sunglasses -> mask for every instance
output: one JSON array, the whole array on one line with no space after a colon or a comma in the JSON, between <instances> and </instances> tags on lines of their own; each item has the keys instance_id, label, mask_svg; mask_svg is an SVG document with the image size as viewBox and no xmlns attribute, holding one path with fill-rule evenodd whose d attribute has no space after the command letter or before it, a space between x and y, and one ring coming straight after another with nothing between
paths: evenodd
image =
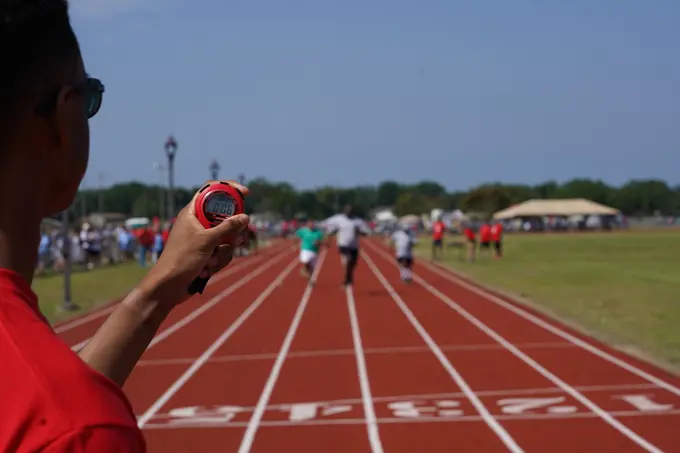
<instances>
[{"instance_id":1,"label":"sunglasses","mask_svg":"<svg viewBox=\"0 0 680 453\"><path fill-rule=\"evenodd\" d=\"M88 119L94 117L100 109L103 98L103 94L105 90L104 86L100 80L92 77L87 77L84 81L72 84L70 84L74 92L84 97L85 101L85 112ZM62 87L55 91L36 106L35 112L40 116L46 116L55 108L58 97Z\"/></svg>"}]
</instances>

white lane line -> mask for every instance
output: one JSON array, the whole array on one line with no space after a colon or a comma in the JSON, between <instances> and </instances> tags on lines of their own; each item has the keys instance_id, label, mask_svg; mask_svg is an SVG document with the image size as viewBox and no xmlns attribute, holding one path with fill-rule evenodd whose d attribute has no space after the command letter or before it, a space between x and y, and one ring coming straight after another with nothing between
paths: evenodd
<instances>
[{"instance_id":1,"label":"white lane line","mask_svg":"<svg viewBox=\"0 0 680 453\"><path fill-rule=\"evenodd\" d=\"M196 360L153 404L138 420L138 425L141 429L195 374L210 358L253 313L256 309L260 307L265 300L283 281L291 272L297 263L297 259L295 259L281 272L253 302Z\"/></svg>"},{"instance_id":2,"label":"white lane line","mask_svg":"<svg viewBox=\"0 0 680 453\"><path fill-rule=\"evenodd\" d=\"M94 311L89 314L57 326L53 329L56 334L63 333L81 325L82 325L111 313L115 308L119 302L115 302L110 306L103 307Z\"/></svg>"},{"instance_id":3,"label":"white lane line","mask_svg":"<svg viewBox=\"0 0 680 453\"><path fill-rule=\"evenodd\" d=\"M289 352L287 358L306 358L351 355L355 354L355 349L333 349L329 350L314 350ZM418 353L426 352L431 353L430 349L426 346L406 346L402 347L364 348L364 355L383 354ZM213 357L210 362L244 361L255 360L268 360L276 358L277 353L256 353L254 354L235 354ZM444 351L469 351L473 352L491 350L503 350L502 345L497 344L483 345L438 345ZM143 359L138 362L138 366L170 365L192 363L195 357L187 357L183 358L163 359ZM569 343L519 343L515 346L526 349L537 349L575 347ZM647 387L653 384L640 384Z\"/></svg>"},{"instance_id":4,"label":"white lane line","mask_svg":"<svg viewBox=\"0 0 680 453\"><path fill-rule=\"evenodd\" d=\"M346 294L354 348L360 386L362 397L362 401L369 441L373 453L383 453L383 447L380 438L379 431L367 369L357 316L353 291L351 286L346 286Z\"/></svg>"},{"instance_id":5,"label":"white lane line","mask_svg":"<svg viewBox=\"0 0 680 453\"><path fill-rule=\"evenodd\" d=\"M585 406L622 434L642 448L651 453L663 453L661 450L613 417L573 387L558 377L522 351L448 297L435 288L418 275L413 275L414 281L420 285L442 301L466 320L507 349L510 352L548 380Z\"/></svg>"},{"instance_id":6,"label":"white lane line","mask_svg":"<svg viewBox=\"0 0 680 453\"><path fill-rule=\"evenodd\" d=\"M421 265L436 274L483 297L487 300L508 310L538 326L587 351L598 357L627 371L676 395L680 397L680 388L653 375L610 354L587 342L539 318L522 308L506 301L463 280L450 271L443 270L423 260Z\"/></svg>"},{"instance_id":7,"label":"white lane line","mask_svg":"<svg viewBox=\"0 0 680 453\"><path fill-rule=\"evenodd\" d=\"M431 417L415 418L393 417L382 417L377 419L378 424L404 424L408 425L415 424L476 422L483 421L482 417L475 415L464 415L452 417ZM504 414L496 416L497 420L510 421L532 421L537 420L558 422L571 419L592 419L598 416L590 411L581 413L561 414L526 414L510 415ZM260 426L267 427L289 427L343 425L363 425L366 421L362 418L347 418L343 419L293 421L263 421ZM185 425L163 422L146 424L145 429L170 429L174 430L185 429L226 428L242 428L246 426L247 422L220 422L195 422ZM612 411L611 415L618 417L632 418L663 417L673 418L672 420L664 419L656 421L661 423L675 421L675 416L680 416L680 410L672 410L665 412Z\"/></svg>"},{"instance_id":8,"label":"white lane line","mask_svg":"<svg viewBox=\"0 0 680 453\"><path fill-rule=\"evenodd\" d=\"M174 324L158 333L151 341L147 349L164 340L175 332L189 323L206 311L221 301L226 297L259 275L279 261L283 259L288 253L285 251L262 266L248 274L234 284L218 294L206 303L201 305ZM73 351L78 352L86 345L90 338L89 338L71 347Z\"/></svg>"},{"instance_id":9,"label":"white lane line","mask_svg":"<svg viewBox=\"0 0 680 453\"><path fill-rule=\"evenodd\" d=\"M373 404L407 401L411 402L416 401L425 402L434 400L466 398L463 392L450 392L446 393L418 394L397 395L374 397ZM517 389L475 391L477 396L491 397L495 396L505 398L512 396L525 396L559 394L563 394L562 390L556 386L547 388ZM647 390L651 384L591 386L576 387L579 391L590 392L637 390ZM306 401L302 403L316 406L349 405L362 404L362 398L349 398L345 399ZM288 403L281 403L269 405L265 409L275 411L280 410L289 411L294 404ZM153 417L157 421L174 418L171 413L159 413ZM671 410L636 412L654 414L667 414L676 411L680 412L680 408ZM255 406L239 406L242 412L254 411ZM591 412L582 412L596 417L598 415ZM497 419L501 416L496 414Z\"/></svg>"},{"instance_id":10,"label":"white lane line","mask_svg":"<svg viewBox=\"0 0 680 453\"><path fill-rule=\"evenodd\" d=\"M438 360L487 424L511 452L516 453L523 453L524 451L494 417L484 405L468 384L451 363L445 355L401 298L379 270L368 254L365 253L362 257L366 263L382 284L395 302L429 347Z\"/></svg>"},{"instance_id":11,"label":"white lane line","mask_svg":"<svg viewBox=\"0 0 680 453\"><path fill-rule=\"evenodd\" d=\"M238 453L246 453L250 451L255 438L256 433L260 425L275 385L277 381L289 350L307 306L313 290L314 285L308 284L303 294L299 304L280 349L265 385L248 424L238 451ZM326 250L324 249L314 270L311 281L315 282L316 278L326 256Z\"/></svg>"},{"instance_id":12,"label":"white lane line","mask_svg":"<svg viewBox=\"0 0 680 453\"><path fill-rule=\"evenodd\" d=\"M58 334L63 333L81 325L85 324L93 320L97 319L110 313L115 309L118 304L118 301L110 306L102 307L94 310L85 316L80 317L68 322L55 326L53 330ZM217 282L228 276L239 270L250 266L263 258L260 256L256 256L233 267L231 267L215 276L215 277L208 282L208 286Z\"/></svg>"}]
</instances>

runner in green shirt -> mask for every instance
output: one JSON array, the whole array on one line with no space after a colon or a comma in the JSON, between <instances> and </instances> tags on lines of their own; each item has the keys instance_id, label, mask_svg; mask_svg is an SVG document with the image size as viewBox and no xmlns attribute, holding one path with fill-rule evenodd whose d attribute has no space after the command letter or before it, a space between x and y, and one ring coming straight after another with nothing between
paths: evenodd
<instances>
[{"instance_id":1,"label":"runner in green shirt","mask_svg":"<svg viewBox=\"0 0 680 453\"><path fill-rule=\"evenodd\" d=\"M299 259L302 265L301 272L310 279L313 274L314 269L319 251L324 235L322 231L316 228L312 220L308 220L305 226L299 229L296 234L300 241L300 252Z\"/></svg>"}]
</instances>

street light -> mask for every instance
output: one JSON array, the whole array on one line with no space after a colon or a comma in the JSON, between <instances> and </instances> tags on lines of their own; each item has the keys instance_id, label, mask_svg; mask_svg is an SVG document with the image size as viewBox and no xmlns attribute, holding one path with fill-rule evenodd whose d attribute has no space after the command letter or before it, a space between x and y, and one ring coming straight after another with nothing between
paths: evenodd
<instances>
[{"instance_id":1,"label":"street light","mask_svg":"<svg viewBox=\"0 0 680 453\"><path fill-rule=\"evenodd\" d=\"M61 249L64 267L63 270L63 285L64 295L61 308L62 310L71 311L79 309L79 306L72 302L71 283L71 254L72 242L69 234L69 230L68 226L69 222L69 217L68 213L69 209L65 209L62 213L61 220Z\"/></svg>"},{"instance_id":2,"label":"street light","mask_svg":"<svg viewBox=\"0 0 680 453\"><path fill-rule=\"evenodd\" d=\"M212 180L218 180L218 173L220 169L219 163L215 160L213 160L209 168L211 173Z\"/></svg>"},{"instance_id":3,"label":"street light","mask_svg":"<svg viewBox=\"0 0 680 453\"><path fill-rule=\"evenodd\" d=\"M169 219L175 216L174 195L173 181L174 175L174 159L177 153L178 145L173 136L169 136L164 145L166 154L168 159L168 180L169 184L168 203L168 211L167 213Z\"/></svg>"}]
</instances>

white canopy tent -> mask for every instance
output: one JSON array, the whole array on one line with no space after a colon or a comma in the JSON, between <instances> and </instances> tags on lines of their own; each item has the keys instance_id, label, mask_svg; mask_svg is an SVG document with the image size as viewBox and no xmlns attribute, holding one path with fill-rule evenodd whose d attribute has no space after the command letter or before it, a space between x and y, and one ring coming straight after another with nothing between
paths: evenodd
<instances>
[{"instance_id":1,"label":"white canopy tent","mask_svg":"<svg viewBox=\"0 0 680 453\"><path fill-rule=\"evenodd\" d=\"M579 216L614 216L620 213L617 209L602 205L586 199L534 199L518 204L497 212L493 215L494 219L501 220L507 220L516 218L535 217L562 216L566 217Z\"/></svg>"}]
</instances>

